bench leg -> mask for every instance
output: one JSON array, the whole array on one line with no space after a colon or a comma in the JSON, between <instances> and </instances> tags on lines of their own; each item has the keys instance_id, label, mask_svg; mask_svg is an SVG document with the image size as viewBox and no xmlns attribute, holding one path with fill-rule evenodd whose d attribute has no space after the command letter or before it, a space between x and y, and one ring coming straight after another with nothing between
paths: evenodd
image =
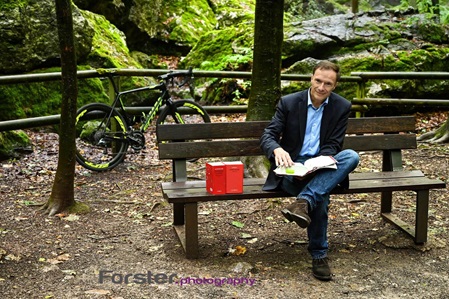
<instances>
[{"instance_id":1,"label":"bench leg","mask_svg":"<svg viewBox=\"0 0 449 299\"><path fill-rule=\"evenodd\" d=\"M392 192L382 192L381 195L381 213L390 213L392 210Z\"/></svg>"},{"instance_id":2,"label":"bench leg","mask_svg":"<svg viewBox=\"0 0 449 299\"><path fill-rule=\"evenodd\" d=\"M413 238L415 244L422 244L427 242L428 218L429 196L429 190L421 190L416 192L416 207L415 222L415 226L405 222L395 215L391 213L391 198L388 204L388 197L386 197L387 204L382 206L382 212L381 214L383 219L396 226L401 229ZM382 205L386 202L382 201Z\"/></svg>"},{"instance_id":3,"label":"bench leg","mask_svg":"<svg viewBox=\"0 0 449 299\"><path fill-rule=\"evenodd\" d=\"M194 259L198 258L199 254L198 237L198 214L197 203L189 203L187 204L182 204L183 210L182 219L182 223L178 224L174 223L173 227L186 254L186 258L190 259ZM185 217L183 216L185 212ZM183 223L185 219L185 224Z\"/></svg>"},{"instance_id":4,"label":"bench leg","mask_svg":"<svg viewBox=\"0 0 449 299\"><path fill-rule=\"evenodd\" d=\"M185 249L187 259L194 259L198 258L198 212L197 208L198 204L196 203L190 203L185 205L185 213L186 219L185 230L186 244Z\"/></svg>"},{"instance_id":5,"label":"bench leg","mask_svg":"<svg viewBox=\"0 0 449 299\"><path fill-rule=\"evenodd\" d=\"M429 190L423 190L417 191L416 206L416 211L415 236L414 240L416 244L421 244L427 242L428 218L429 196Z\"/></svg>"},{"instance_id":6,"label":"bench leg","mask_svg":"<svg viewBox=\"0 0 449 299\"><path fill-rule=\"evenodd\" d=\"M184 225L185 221L184 216L184 204L180 203L174 203L173 206L173 225Z\"/></svg>"}]
</instances>

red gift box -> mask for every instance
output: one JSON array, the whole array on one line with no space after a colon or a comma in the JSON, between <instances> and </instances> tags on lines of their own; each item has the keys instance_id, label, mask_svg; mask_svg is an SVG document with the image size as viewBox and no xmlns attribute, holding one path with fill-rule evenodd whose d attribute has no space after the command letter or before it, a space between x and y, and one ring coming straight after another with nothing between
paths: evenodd
<instances>
[{"instance_id":1,"label":"red gift box","mask_svg":"<svg viewBox=\"0 0 449 299\"><path fill-rule=\"evenodd\" d=\"M224 194L226 191L226 183L225 164L221 162L211 162L206 164L206 189L208 193L213 194Z\"/></svg>"},{"instance_id":2,"label":"red gift box","mask_svg":"<svg viewBox=\"0 0 449 299\"><path fill-rule=\"evenodd\" d=\"M239 161L235 161L237 162L224 162L225 167L226 179L226 193L243 193L243 163Z\"/></svg>"}]
</instances>

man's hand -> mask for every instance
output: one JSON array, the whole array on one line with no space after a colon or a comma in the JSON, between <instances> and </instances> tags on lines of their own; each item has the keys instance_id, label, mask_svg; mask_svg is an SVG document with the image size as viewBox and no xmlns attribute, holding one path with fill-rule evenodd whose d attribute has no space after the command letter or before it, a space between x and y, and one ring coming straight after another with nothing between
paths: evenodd
<instances>
[{"instance_id":1,"label":"man's hand","mask_svg":"<svg viewBox=\"0 0 449 299\"><path fill-rule=\"evenodd\" d=\"M277 148L272 152L274 153L276 166L282 166L289 167L294 165L294 163L289 154L289 153L280 147L278 148Z\"/></svg>"}]
</instances>

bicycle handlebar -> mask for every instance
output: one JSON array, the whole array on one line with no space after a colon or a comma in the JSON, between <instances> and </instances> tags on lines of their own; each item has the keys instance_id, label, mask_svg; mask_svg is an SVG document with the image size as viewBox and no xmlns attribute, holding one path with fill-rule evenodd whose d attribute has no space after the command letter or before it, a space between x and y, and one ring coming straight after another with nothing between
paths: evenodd
<instances>
[{"instance_id":1,"label":"bicycle handlebar","mask_svg":"<svg viewBox=\"0 0 449 299\"><path fill-rule=\"evenodd\" d=\"M181 87L187 83L193 76L192 67L188 67L190 68L186 71L170 71L169 73L158 76L158 78L159 78L166 81L173 80L173 78L178 77L183 77L185 78L182 83L178 84L177 83L178 87Z\"/></svg>"}]
</instances>

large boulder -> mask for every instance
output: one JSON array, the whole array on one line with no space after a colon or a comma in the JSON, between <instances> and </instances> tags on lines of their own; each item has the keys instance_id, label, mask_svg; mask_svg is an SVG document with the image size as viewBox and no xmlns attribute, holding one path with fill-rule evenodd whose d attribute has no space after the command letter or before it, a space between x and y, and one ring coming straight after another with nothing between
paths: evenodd
<instances>
[{"instance_id":1,"label":"large boulder","mask_svg":"<svg viewBox=\"0 0 449 299\"><path fill-rule=\"evenodd\" d=\"M287 68L286 73L295 73L308 74L317 59L328 59L338 62L341 66L344 75L348 75L352 72L375 71L446 71L449 67L449 26L437 24L423 15L417 14L416 11L410 10L401 13L389 10L382 10L357 14L345 14L305 21L290 27L286 30L286 36L284 44L284 64ZM375 96L407 98L429 98L429 92L434 98L443 97L449 92L448 85L444 82L416 80L401 81L395 80L369 81L368 96ZM338 90L345 96L350 99L356 96L356 85L352 83L346 83ZM290 90L306 87L307 83L295 83L287 85Z\"/></svg>"},{"instance_id":2,"label":"large boulder","mask_svg":"<svg viewBox=\"0 0 449 299\"><path fill-rule=\"evenodd\" d=\"M57 31L56 17L55 13L53 0L34 0L20 1L9 1L5 4L1 5L0 16L0 53L0 74L14 74L26 72L40 68L44 68L57 65L60 55ZM93 27L89 25L87 19L81 14L80 10L74 7L73 12L74 28L76 40L76 53L79 61L83 61L91 52L93 37L95 32Z\"/></svg>"},{"instance_id":3,"label":"large boulder","mask_svg":"<svg viewBox=\"0 0 449 299\"><path fill-rule=\"evenodd\" d=\"M27 1L12 1L10 5L2 4L0 13L0 74L35 72L60 72L60 53L54 4L54 0L47 0L37 1L29 0ZM103 16L87 11L81 11L75 5L73 9L74 31L77 59L80 70L95 68L141 68L140 63L135 60L127 47L125 35L113 25ZM61 98L60 81L44 82L20 84L0 85L0 120L4 120L58 114L60 110ZM104 85L102 80L95 78L79 80L78 106L92 102L106 102L110 100L106 93L107 89ZM141 83L142 79L133 78L122 81L124 88L133 87ZM154 82L148 78L145 82Z\"/></svg>"},{"instance_id":4,"label":"large boulder","mask_svg":"<svg viewBox=\"0 0 449 299\"><path fill-rule=\"evenodd\" d=\"M127 36L129 49L152 55L158 54L163 55L183 55L187 54L200 37L207 32L215 28L217 21L209 1L205 0L177 0L169 1L155 0L151 1L145 0L124 1L116 0L103 0L95 1L75 0L74 2L82 9L91 11L95 13L103 15Z\"/></svg>"}]
</instances>

